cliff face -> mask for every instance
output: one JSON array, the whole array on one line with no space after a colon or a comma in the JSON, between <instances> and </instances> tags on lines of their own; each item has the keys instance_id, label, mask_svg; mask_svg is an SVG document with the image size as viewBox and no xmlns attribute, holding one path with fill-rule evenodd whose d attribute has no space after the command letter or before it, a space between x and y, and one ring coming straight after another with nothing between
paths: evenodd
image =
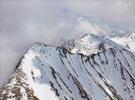
<instances>
[{"instance_id":1,"label":"cliff face","mask_svg":"<svg viewBox=\"0 0 135 100\"><path fill-rule=\"evenodd\" d=\"M87 46L83 47L81 52L78 52L81 47L77 48L76 43L71 49L70 47L70 51L64 48L48 46L40 43L36 43L29 49L20 62L15 73L11 77L8 83L4 87L0 89L0 100L57 100L135 100L135 55L128 50L114 43L108 39L102 40L102 44L98 40L98 46L94 46L97 51L92 54L91 52L88 54L82 52L88 50ZM77 52L71 52L75 48ZM96 47L102 47L100 49Z\"/></svg>"}]
</instances>

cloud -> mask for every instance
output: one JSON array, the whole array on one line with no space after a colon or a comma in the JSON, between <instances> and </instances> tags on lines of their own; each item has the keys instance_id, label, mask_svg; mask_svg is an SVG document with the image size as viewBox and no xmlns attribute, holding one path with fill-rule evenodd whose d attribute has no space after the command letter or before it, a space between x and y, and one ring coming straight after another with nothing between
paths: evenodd
<instances>
[{"instance_id":1,"label":"cloud","mask_svg":"<svg viewBox=\"0 0 135 100\"><path fill-rule=\"evenodd\" d=\"M81 1L83 0L76 1L76 0L74 1L68 1L69 7L71 9L75 12L88 16L98 17L102 18L101 17L105 19L116 21L135 21L135 1L133 0L105 0L104 1L98 0L93 0L85 1L87 0Z\"/></svg>"},{"instance_id":2,"label":"cloud","mask_svg":"<svg viewBox=\"0 0 135 100\"><path fill-rule=\"evenodd\" d=\"M133 22L135 22L135 2L131 0L131 1L122 0L114 1L109 1L103 0L105 1L97 0L84 1L68 0L70 1L65 0L61 1L39 0L38 1L34 0L27 0L29 1L23 0L17 0L19 1L13 0L1 0L0 7L0 41L0 81L1 79L0 84L3 84L14 70L15 66L21 57L33 42L39 41L47 44L54 45L60 45L61 43L61 39L72 38L82 32L87 32L85 27L82 27L80 21L79 23L78 17L83 16L96 19L97 18L122 23L126 23L129 28L133 30L134 32L135 27Z\"/></svg>"}]
</instances>

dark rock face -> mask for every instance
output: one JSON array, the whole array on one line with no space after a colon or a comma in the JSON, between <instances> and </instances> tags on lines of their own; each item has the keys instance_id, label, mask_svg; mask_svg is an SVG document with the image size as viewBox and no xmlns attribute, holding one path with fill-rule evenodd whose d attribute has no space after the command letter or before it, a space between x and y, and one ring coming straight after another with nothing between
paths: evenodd
<instances>
[{"instance_id":1,"label":"dark rock face","mask_svg":"<svg viewBox=\"0 0 135 100\"><path fill-rule=\"evenodd\" d=\"M110 48L96 54L90 55L91 56L86 56L82 54L73 54L63 48L59 48L48 46L39 43L32 46L25 55L17 68L16 72L12 76L7 85L0 89L0 100L6 100L6 99L10 100L14 99L19 100L25 100L26 98L29 100L44 100L38 94L44 92L44 88L36 92L34 85L40 88L40 85L49 85L50 89L55 95L59 100L135 100L135 56L130 52L126 50L122 49L116 49Z\"/></svg>"},{"instance_id":2,"label":"dark rock face","mask_svg":"<svg viewBox=\"0 0 135 100\"><path fill-rule=\"evenodd\" d=\"M20 100L25 99L24 96L26 96L28 100L39 100L34 94L34 93L33 89L29 87L29 85L26 81L24 77L25 75L19 67L16 71L15 75L14 73L13 75L10 79L7 85L6 85L0 89L0 100L6 100L10 99L12 100L14 98L16 100Z\"/></svg>"}]
</instances>

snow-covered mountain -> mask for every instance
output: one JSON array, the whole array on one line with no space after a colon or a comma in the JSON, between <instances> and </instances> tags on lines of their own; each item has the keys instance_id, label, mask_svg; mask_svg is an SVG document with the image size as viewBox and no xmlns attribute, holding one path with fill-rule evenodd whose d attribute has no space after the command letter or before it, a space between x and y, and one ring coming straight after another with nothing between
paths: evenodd
<instances>
[{"instance_id":1,"label":"snow-covered mountain","mask_svg":"<svg viewBox=\"0 0 135 100\"><path fill-rule=\"evenodd\" d=\"M131 49L123 45L118 42L114 42L115 40L113 36L113 38L107 37L103 35L91 34L86 34L80 38L74 40L64 44L62 47L56 47L47 45L40 43L35 43L27 52L23 57L17 66L16 71L11 77L8 83L0 89L0 100L135 100L135 56ZM131 35L126 37L128 38L135 35Z\"/></svg>"},{"instance_id":2,"label":"snow-covered mountain","mask_svg":"<svg viewBox=\"0 0 135 100\"><path fill-rule=\"evenodd\" d=\"M80 53L86 55L94 54L95 52L95 54L109 48L122 49L126 49L134 53L135 51L135 46L133 45L135 42L135 33L132 33L127 35L127 34L122 36L122 37L117 36L113 37L109 35L99 34L89 33L87 33L83 35L82 36L69 41L64 43L63 47L66 48L73 53Z\"/></svg>"}]
</instances>

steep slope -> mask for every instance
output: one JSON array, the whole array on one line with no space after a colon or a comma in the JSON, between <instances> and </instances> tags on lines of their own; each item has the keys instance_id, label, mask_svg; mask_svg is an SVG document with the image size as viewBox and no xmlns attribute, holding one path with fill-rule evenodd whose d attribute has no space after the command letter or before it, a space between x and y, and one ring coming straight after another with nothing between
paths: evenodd
<instances>
[{"instance_id":1,"label":"steep slope","mask_svg":"<svg viewBox=\"0 0 135 100\"><path fill-rule=\"evenodd\" d=\"M45 45L40 43L36 43L31 47L20 62L15 73L13 75L7 85L0 89L0 99L9 100L17 99L18 100L56 100L135 100L135 55L129 51L120 47L118 48L114 48L110 47L97 52L97 53L86 56L82 54L78 53L71 53L66 49L58 47L54 47ZM111 42L106 42L109 43Z\"/></svg>"}]
</instances>

